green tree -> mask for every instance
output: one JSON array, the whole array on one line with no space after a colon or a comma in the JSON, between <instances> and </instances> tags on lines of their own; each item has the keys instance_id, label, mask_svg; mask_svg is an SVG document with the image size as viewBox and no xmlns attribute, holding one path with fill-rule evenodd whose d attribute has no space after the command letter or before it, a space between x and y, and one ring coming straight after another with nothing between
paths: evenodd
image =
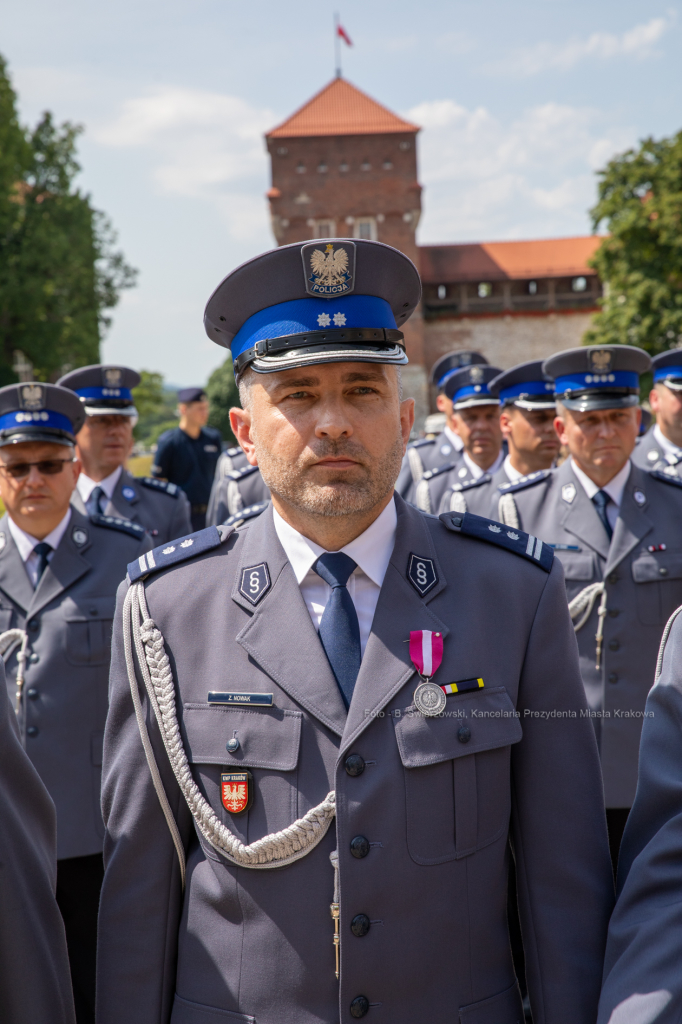
<instances>
[{"instance_id":1,"label":"green tree","mask_svg":"<svg viewBox=\"0 0 682 1024\"><path fill-rule=\"evenodd\" d=\"M225 442L229 445L236 445L236 440L230 426L229 417L229 409L236 406L240 406L238 391L234 376L232 358L229 354L225 361L210 375L206 388L210 404L209 424L220 431Z\"/></svg>"},{"instance_id":2,"label":"green tree","mask_svg":"<svg viewBox=\"0 0 682 1024\"><path fill-rule=\"evenodd\" d=\"M115 235L106 216L92 207L90 199L73 186L80 167L76 159L76 141L81 129L67 122L57 127L47 111L33 130L22 128L16 115L16 100L4 61L0 56L0 385L17 380L13 367L16 350L23 352L33 366L36 379L55 380L65 368L98 362L101 336L110 323L109 311L116 305L122 289L134 285L136 273L115 249Z\"/></svg>"},{"instance_id":3,"label":"green tree","mask_svg":"<svg viewBox=\"0 0 682 1024\"><path fill-rule=\"evenodd\" d=\"M609 233L590 262L606 285L601 307L584 339L587 344L622 343L641 347L653 354L682 343L682 136L681 132L663 140L645 139L640 145L611 160L599 175L598 202L591 211L594 229L606 227Z\"/></svg>"},{"instance_id":4,"label":"green tree","mask_svg":"<svg viewBox=\"0 0 682 1024\"><path fill-rule=\"evenodd\" d=\"M177 402L176 391L165 387L163 375L157 372L140 370L141 382L133 391L133 397L139 416L134 432L135 439L147 448L155 443L160 433L178 425L175 413Z\"/></svg>"}]
</instances>

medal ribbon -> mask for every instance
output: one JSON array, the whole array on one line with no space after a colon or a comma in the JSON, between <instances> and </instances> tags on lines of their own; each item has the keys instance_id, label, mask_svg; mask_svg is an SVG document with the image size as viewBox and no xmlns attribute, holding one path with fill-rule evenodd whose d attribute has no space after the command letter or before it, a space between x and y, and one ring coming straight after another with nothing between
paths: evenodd
<instances>
[{"instance_id":1,"label":"medal ribbon","mask_svg":"<svg viewBox=\"0 0 682 1024\"><path fill-rule=\"evenodd\" d=\"M417 671L422 678L430 678L437 670L442 662L443 654L443 638L441 633L437 633L427 630L410 631L409 651L411 659Z\"/></svg>"}]
</instances>

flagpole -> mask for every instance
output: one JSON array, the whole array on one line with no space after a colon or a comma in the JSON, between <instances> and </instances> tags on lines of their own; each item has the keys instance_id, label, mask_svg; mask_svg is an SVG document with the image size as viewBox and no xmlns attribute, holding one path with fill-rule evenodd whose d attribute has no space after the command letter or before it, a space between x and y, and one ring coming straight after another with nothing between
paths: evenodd
<instances>
[{"instance_id":1,"label":"flagpole","mask_svg":"<svg viewBox=\"0 0 682 1024\"><path fill-rule=\"evenodd\" d=\"M342 77L341 60L341 53L339 29L339 16L338 12L334 12L334 33L335 55L335 74L337 78Z\"/></svg>"}]
</instances>

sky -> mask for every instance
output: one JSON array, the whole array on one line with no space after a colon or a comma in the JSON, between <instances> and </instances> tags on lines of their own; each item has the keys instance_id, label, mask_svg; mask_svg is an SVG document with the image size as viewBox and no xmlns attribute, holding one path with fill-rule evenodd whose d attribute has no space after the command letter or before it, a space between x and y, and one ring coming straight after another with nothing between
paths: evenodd
<instances>
[{"instance_id":1,"label":"sky","mask_svg":"<svg viewBox=\"0 0 682 1024\"><path fill-rule=\"evenodd\" d=\"M589 233L599 168L644 137L669 135L682 129L680 61L681 9L655 0L572 0L487 0L486 4L453 0L356 0L276 3L271 0L117 0L116 5L83 0L24 0L4 8L0 47L18 93L21 119L30 126L46 108L59 120L81 123L79 187L111 218L127 260L139 270L138 287L124 293L102 347L102 360L161 372L176 385L202 384L226 354L203 334L202 317L207 298L231 268L274 245L265 197L270 173L262 134L294 111L334 76L333 14L337 10L354 47L342 47L343 75L383 104L422 126L418 144L424 210L418 233L420 243L538 238Z\"/></svg>"}]
</instances>

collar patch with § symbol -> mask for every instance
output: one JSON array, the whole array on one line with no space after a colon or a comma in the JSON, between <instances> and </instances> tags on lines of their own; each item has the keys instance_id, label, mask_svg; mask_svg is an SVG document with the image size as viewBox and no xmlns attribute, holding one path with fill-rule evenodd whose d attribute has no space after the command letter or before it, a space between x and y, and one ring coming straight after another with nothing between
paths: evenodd
<instances>
[{"instance_id":1,"label":"collar patch with \u00a7 symbol","mask_svg":"<svg viewBox=\"0 0 682 1024\"><path fill-rule=\"evenodd\" d=\"M253 800L253 779L251 773L247 770L221 772L221 799L224 807L231 815L239 815L245 813L251 805Z\"/></svg>"},{"instance_id":2,"label":"collar patch with \u00a7 symbol","mask_svg":"<svg viewBox=\"0 0 682 1024\"><path fill-rule=\"evenodd\" d=\"M301 252L304 270L306 291L310 294L318 297L327 298L337 297L349 294L354 290L355 280L355 243L345 241L341 244L327 243L321 249L319 243L310 243L302 247Z\"/></svg>"},{"instance_id":3,"label":"collar patch with \u00a7 symbol","mask_svg":"<svg viewBox=\"0 0 682 1024\"><path fill-rule=\"evenodd\" d=\"M576 488L572 483L568 483L562 487L561 494L562 498L566 503L571 504L574 500L576 496Z\"/></svg>"},{"instance_id":4,"label":"collar patch with \u00a7 symbol","mask_svg":"<svg viewBox=\"0 0 682 1024\"><path fill-rule=\"evenodd\" d=\"M88 534L86 530L80 527L74 527L71 534L73 542L80 547L84 545L88 540Z\"/></svg>"},{"instance_id":5,"label":"collar patch with \u00a7 symbol","mask_svg":"<svg viewBox=\"0 0 682 1024\"><path fill-rule=\"evenodd\" d=\"M239 589L240 594L244 597L255 607L269 590L271 585L268 567L266 563L261 563L257 565L245 568L242 571Z\"/></svg>"},{"instance_id":6,"label":"collar patch with \u00a7 symbol","mask_svg":"<svg viewBox=\"0 0 682 1024\"><path fill-rule=\"evenodd\" d=\"M418 593L423 597L435 586L438 581L438 577L433 560L413 553L411 553L408 560L407 577L410 582Z\"/></svg>"}]
</instances>

